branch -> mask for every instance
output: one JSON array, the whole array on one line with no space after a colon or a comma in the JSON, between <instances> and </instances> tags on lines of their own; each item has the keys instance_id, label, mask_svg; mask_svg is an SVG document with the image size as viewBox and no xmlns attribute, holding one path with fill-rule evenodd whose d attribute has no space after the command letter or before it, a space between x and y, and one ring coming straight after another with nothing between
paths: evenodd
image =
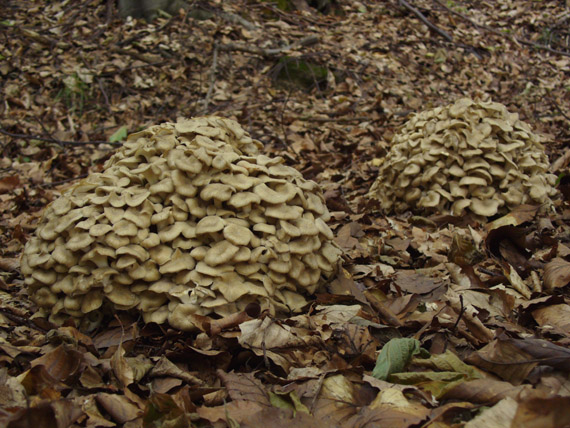
<instances>
[{"instance_id":1,"label":"branch","mask_svg":"<svg viewBox=\"0 0 570 428\"><path fill-rule=\"evenodd\" d=\"M241 25L250 31L254 31L258 29L258 27L252 23L246 20L240 16L236 14L228 12L222 12L221 15L222 19L234 24L238 24Z\"/></svg>"},{"instance_id":2,"label":"branch","mask_svg":"<svg viewBox=\"0 0 570 428\"><path fill-rule=\"evenodd\" d=\"M307 121L311 122L326 123L330 122L341 123L359 122L368 121L372 121L374 120L366 116L344 117L321 117L303 116L295 117L294 120Z\"/></svg>"},{"instance_id":3,"label":"branch","mask_svg":"<svg viewBox=\"0 0 570 428\"><path fill-rule=\"evenodd\" d=\"M78 180L88 177L89 174L82 174L78 176L71 178L53 182L45 182L38 185L37 187L44 188L49 188L58 186L62 184L64 184Z\"/></svg>"},{"instance_id":4,"label":"branch","mask_svg":"<svg viewBox=\"0 0 570 428\"><path fill-rule=\"evenodd\" d=\"M309 46L319 42L319 37L315 35L309 35L289 45L279 48L269 49L265 49L255 46L247 45L243 43L235 43L231 42L220 46L220 49L224 51L232 51L232 50L244 52L262 56L266 58L274 58L287 51L303 46Z\"/></svg>"},{"instance_id":5,"label":"branch","mask_svg":"<svg viewBox=\"0 0 570 428\"><path fill-rule=\"evenodd\" d=\"M447 40L455 45L465 49L469 52L473 54L476 58L481 59L481 55L478 53L474 47L460 43L454 42L452 36L429 21L420 11L405 0L398 0L400 4L407 8L412 12L429 28L442 36Z\"/></svg>"},{"instance_id":6,"label":"branch","mask_svg":"<svg viewBox=\"0 0 570 428\"><path fill-rule=\"evenodd\" d=\"M50 142L55 143L61 145L77 146L81 146L93 144L104 144L114 146L121 146L121 143L117 143L105 141L89 141L85 142L73 141L64 141L53 138L47 138L39 136L23 134L18 134L9 132L2 128L0 128L0 133L14 138L21 138L27 140L36 140Z\"/></svg>"},{"instance_id":7,"label":"branch","mask_svg":"<svg viewBox=\"0 0 570 428\"><path fill-rule=\"evenodd\" d=\"M203 102L203 113L205 114L207 111L213 91L216 79L217 69L217 64L219 45L216 41L214 47L212 65L210 69L210 84L205 98Z\"/></svg>"},{"instance_id":8,"label":"branch","mask_svg":"<svg viewBox=\"0 0 570 428\"><path fill-rule=\"evenodd\" d=\"M528 41L528 40L518 38L514 36L509 37L502 32L493 28L475 22L465 15L451 9L444 4L439 0L432 0L436 3L441 7L445 9L450 13L459 17L468 22L476 28L484 30L500 36L504 38L510 38L514 41L521 44L533 47L537 49L544 50L554 54L566 56L570 57L570 53L553 49L548 46Z\"/></svg>"},{"instance_id":9,"label":"branch","mask_svg":"<svg viewBox=\"0 0 570 428\"><path fill-rule=\"evenodd\" d=\"M400 4L405 7L413 13L426 25L431 29L442 36L449 41L453 43L453 38L446 32L442 30L432 23L417 9L410 4L405 0L398 0Z\"/></svg>"}]
</instances>

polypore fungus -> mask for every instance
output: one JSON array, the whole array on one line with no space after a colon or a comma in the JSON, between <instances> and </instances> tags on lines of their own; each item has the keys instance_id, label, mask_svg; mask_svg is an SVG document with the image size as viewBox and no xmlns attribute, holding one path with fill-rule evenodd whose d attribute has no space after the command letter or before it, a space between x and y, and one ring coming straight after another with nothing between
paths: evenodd
<instances>
[{"instance_id":1,"label":"polypore fungus","mask_svg":"<svg viewBox=\"0 0 570 428\"><path fill-rule=\"evenodd\" d=\"M169 323L177 329L194 329L190 315L207 315L213 313L223 316L243 309L250 301L274 312L297 311L306 304L305 296L314 293L335 270L340 252L326 223L330 216L319 188L314 182L304 180L299 172L283 164L283 158L271 158L257 153L262 144L254 140L234 121L215 117L205 117L154 126L130 136L124 144L107 162L102 173L92 174L67 191L46 209L35 234L25 248L20 266L31 295L42 311L53 322L60 323L70 315L78 320L89 314L100 314L104 309L139 310L146 322Z\"/></svg>"},{"instance_id":2,"label":"polypore fungus","mask_svg":"<svg viewBox=\"0 0 570 428\"><path fill-rule=\"evenodd\" d=\"M451 105L424 111L412 117L393 138L391 147L380 169L379 174L369 193L371 197L379 200L382 208L387 212L401 213L408 210L418 213L449 213L460 216L466 209L479 216L489 217L521 204L549 204L555 192L553 187L556 177L548 172L549 164L539 137L531 132L529 125L518 119L518 114L508 112L505 106L499 103L474 101L464 97Z\"/></svg>"}]
</instances>

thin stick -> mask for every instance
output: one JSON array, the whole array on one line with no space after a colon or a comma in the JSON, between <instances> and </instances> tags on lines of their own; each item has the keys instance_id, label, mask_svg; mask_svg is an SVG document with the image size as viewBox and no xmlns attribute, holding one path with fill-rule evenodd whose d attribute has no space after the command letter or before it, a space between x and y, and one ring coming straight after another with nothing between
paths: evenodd
<instances>
[{"instance_id":1,"label":"thin stick","mask_svg":"<svg viewBox=\"0 0 570 428\"><path fill-rule=\"evenodd\" d=\"M319 40L318 36L314 35L309 35L289 45L280 48L268 49L263 49L256 46L247 45L243 43L236 43L232 42L220 45L220 49L224 51L229 51L234 50L262 56L268 58L273 58L287 51L292 50L298 47L309 46L318 42Z\"/></svg>"},{"instance_id":2,"label":"thin stick","mask_svg":"<svg viewBox=\"0 0 570 428\"><path fill-rule=\"evenodd\" d=\"M114 146L121 146L121 143L117 143L105 141L89 141L85 142L71 141L65 141L57 140L53 138L47 138L39 136L23 134L19 134L13 133L7 131L0 127L0 133L14 138L20 138L28 140L36 140L50 142L55 143L60 145L81 146L93 144L104 144Z\"/></svg>"},{"instance_id":3,"label":"thin stick","mask_svg":"<svg viewBox=\"0 0 570 428\"><path fill-rule=\"evenodd\" d=\"M203 104L203 114L207 113L208 108L215 84L217 72L217 61L218 59L219 45L217 41L214 46L212 65L210 69L210 84L205 98Z\"/></svg>"},{"instance_id":4,"label":"thin stick","mask_svg":"<svg viewBox=\"0 0 570 428\"><path fill-rule=\"evenodd\" d=\"M405 0L399 0L400 5L401 4L413 13L426 25L431 29L445 38L449 41L453 43L453 38L446 32L442 30L428 20L420 11L410 4Z\"/></svg>"},{"instance_id":5,"label":"thin stick","mask_svg":"<svg viewBox=\"0 0 570 428\"><path fill-rule=\"evenodd\" d=\"M457 319L453 327L452 326L452 331L454 331L455 332L462 317L465 311L465 308L463 300L463 295L461 295L459 296L460 302L460 311L459 311Z\"/></svg>"},{"instance_id":6,"label":"thin stick","mask_svg":"<svg viewBox=\"0 0 570 428\"><path fill-rule=\"evenodd\" d=\"M87 174L83 174L76 177L71 178L58 181L39 184L37 187L44 188L48 188L57 186L85 178L89 175Z\"/></svg>"},{"instance_id":7,"label":"thin stick","mask_svg":"<svg viewBox=\"0 0 570 428\"><path fill-rule=\"evenodd\" d=\"M548 46L539 44L523 39L518 38L513 36L509 37L500 31L482 24L478 24L465 15L451 9L444 4L437 0L432 0L440 6L445 9L450 13L459 17L468 22L476 28L484 30L500 36L504 38L510 38L514 41L518 43L533 47L537 49L544 50L554 54L566 56L570 56L570 53L553 49Z\"/></svg>"}]
</instances>

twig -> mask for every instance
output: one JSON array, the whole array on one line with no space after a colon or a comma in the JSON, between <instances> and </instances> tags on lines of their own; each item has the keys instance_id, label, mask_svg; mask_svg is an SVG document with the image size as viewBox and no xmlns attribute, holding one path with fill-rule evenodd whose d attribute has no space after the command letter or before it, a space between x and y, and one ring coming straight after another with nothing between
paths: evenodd
<instances>
[{"instance_id":1,"label":"twig","mask_svg":"<svg viewBox=\"0 0 570 428\"><path fill-rule=\"evenodd\" d=\"M231 23L236 24L242 25L244 27L251 32L259 28L254 24L246 20L240 16L236 14L228 12L222 12L220 15L223 19Z\"/></svg>"},{"instance_id":2,"label":"twig","mask_svg":"<svg viewBox=\"0 0 570 428\"><path fill-rule=\"evenodd\" d=\"M468 22L476 28L484 30L500 36L509 38L509 36L504 33L500 31L485 25L479 24L475 22L465 15L451 9L444 4L439 0L432 0L440 6L445 9L450 13L459 17ZM512 40L518 43L533 47L538 49L545 50L551 53L570 57L570 53L553 49L548 46L528 41L524 39L518 38L514 36L510 36Z\"/></svg>"},{"instance_id":3,"label":"twig","mask_svg":"<svg viewBox=\"0 0 570 428\"><path fill-rule=\"evenodd\" d=\"M564 118L570 121L570 117L565 113L554 99L553 97L549 97L550 102L554 105L554 106Z\"/></svg>"},{"instance_id":4,"label":"twig","mask_svg":"<svg viewBox=\"0 0 570 428\"><path fill-rule=\"evenodd\" d=\"M47 130L43 123L38 118L34 116L35 117L32 117L41 127L45 134L55 142L56 142L61 145L61 144L58 139L55 138L49 130Z\"/></svg>"},{"instance_id":5,"label":"twig","mask_svg":"<svg viewBox=\"0 0 570 428\"><path fill-rule=\"evenodd\" d=\"M0 307L0 312L7 318L14 322L18 325L25 325L33 329L46 333L48 330L43 328L39 326L32 320L29 317L22 314L16 314L13 308L4 307Z\"/></svg>"},{"instance_id":6,"label":"twig","mask_svg":"<svg viewBox=\"0 0 570 428\"><path fill-rule=\"evenodd\" d=\"M217 63L219 48L218 42L216 42L214 46L212 65L210 69L210 82L208 90L205 98L203 102L203 108L202 110L203 114L207 113L208 108L213 92L215 84L217 71Z\"/></svg>"},{"instance_id":7,"label":"twig","mask_svg":"<svg viewBox=\"0 0 570 428\"><path fill-rule=\"evenodd\" d=\"M105 100L105 104L108 112L110 113L112 112L109 99L104 87L103 83L103 79L99 78L95 79L97 80L99 86Z\"/></svg>"},{"instance_id":8,"label":"twig","mask_svg":"<svg viewBox=\"0 0 570 428\"><path fill-rule=\"evenodd\" d=\"M447 40L455 45L467 50L467 51L471 53L478 59L482 59L482 57L477 51L474 47L460 43L454 42L452 36L429 21L420 11L410 4L405 0L398 0L401 5L402 5L411 11L426 25L432 30L439 34Z\"/></svg>"},{"instance_id":9,"label":"twig","mask_svg":"<svg viewBox=\"0 0 570 428\"><path fill-rule=\"evenodd\" d=\"M306 121L322 123L334 122L338 123L357 122L373 121L373 119L364 116L348 117L339 117L335 118L319 117L304 116L302 117L297 117L293 119L295 120Z\"/></svg>"},{"instance_id":10,"label":"twig","mask_svg":"<svg viewBox=\"0 0 570 428\"><path fill-rule=\"evenodd\" d=\"M60 145L81 146L93 144L105 144L113 146L121 146L121 143L117 143L105 141L88 141L84 142L72 141L65 141L59 140L52 138L47 138L39 136L23 134L19 134L13 133L7 131L0 127L0 133L14 138L20 138L28 140L36 140L50 142L55 143Z\"/></svg>"},{"instance_id":11,"label":"twig","mask_svg":"<svg viewBox=\"0 0 570 428\"><path fill-rule=\"evenodd\" d=\"M278 56L287 51L300 47L313 45L319 41L319 37L315 35L309 35L289 45L280 48L268 49L263 49L256 46L247 45L243 43L236 43L232 42L220 45L220 49L224 51L230 51L234 50L262 56L266 58L273 58Z\"/></svg>"},{"instance_id":12,"label":"twig","mask_svg":"<svg viewBox=\"0 0 570 428\"><path fill-rule=\"evenodd\" d=\"M82 174L78 176L71 178L53 182L49 183L43 183L38 185L37 187L43 188L47 188L54 187L59 185L68 183L77 180L85 178L89 175L87 174Z\"/></svg>"},{"instance_id":13,"label":"twig","mask_svg":"<svg viewBox=\"0 0 570 428\"><path fill-rule=\"evenodd\" d=\"M373 308L377 310L385 321L390 325L396 327L402 327L403 324L392 310L391 310L379 299L373 294L369 291L364 291L364 294L367 300L372 306Z\"/></svg>"},{"instance_id":14,"label":"twig","mask_svg":"<svg viewBox=\"0 0 570 428\"><path fill-rule=\"evenodd\" d=\"M290 98L293 89L291 88L288 92L282 107L280 117L280 123L281 129L283 133L284 143L284 148L287 149L289 145L288 142L287 134L284 122L284 117L286 106Z\"/></svg>"},{"instance_id":15,"label":"twig","mask_svg":"<svg viewBox=\"0 0 570 428\"><path fill-rule=\"evenodd\" d=\"M315 394L312 399L311 401L310 410L309 410L312 415L319 395L322 389L324 382L326 378L326 373L322 373L319 378L315 392Z\"/></svg>"},{"instance_id":16,"label":"twig","mask_svg":"<svg viewBox=\"0 0 570 428\"><path fill-rule=\"evenodd\" d=\"M410 4L405 0L398 0L400 4L405 7L413 13L426 25L431 29L442 36L449 41L453 43L453 38L446 32L442 30L438 27L429 21L419 10Z\"/></svg>"},{"instance_id":17,"label":"twig","mask_svg":"<svg viewBox=\"0 0 570 428\"><path fill-rule=\"evenodd\" d=\"M463 295L461 295L459 296L460 304L460 310L458 314L457 319L453 327L452 326L452 331L456 331L456 330L461 319L465 311L465 308L463 300Z\"/></svg>"},{"instance_id":18,"label":"twig","mask_svg":"<svg viewBox=\"0 0 570 428\"><path fill-rule=\"evenodd\" d=\"M114 46L110 48L111 52L117 53L130 56L136 59L138 59L149 64L153 64L162 61L158 61L162 58L159 55L145 54L133 50L121 48Z\"/></svg>"},{"instance_id":19,"label":"twig","mask_svg":"<svg viewBox=\"0 0 570 428\"><path fill-rule=\"evenodd\" d=\"M157 61L157 62L139 65L131 66L120 69L114 71L104 72L97 74L94 76L101 77L108 77L127 72L136 69L144 68L152 66L159 66L168 65L168 61Z\"/></svg>"},{"instance_id":20,"label":"twig","mask_svg":"<svg viewBox=\"0 0 570 428\"><path fill-rule=\"evenodd\" d=\"M561 169L567 166L570 162L570 148L567 148L563 154L551 164L550 169L549 169L551 173L555 173Z\"/></svg>"}]
</instances>

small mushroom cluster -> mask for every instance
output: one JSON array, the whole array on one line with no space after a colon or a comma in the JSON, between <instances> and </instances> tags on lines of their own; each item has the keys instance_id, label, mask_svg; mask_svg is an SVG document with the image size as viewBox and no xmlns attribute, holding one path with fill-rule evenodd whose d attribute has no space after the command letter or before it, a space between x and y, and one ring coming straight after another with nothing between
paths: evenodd
<instances>
[{"instance_id":1,"label":"small mushroom cluster","mask_svg":"<svg viewBox=\"0 0 570 428\"><path fill-rule=\"evenodd\" d=\"M155 126L130 136L121 148L107 162L102 173L94 173L71 188L46 209L35 234L26 245L21 262L21 269L33 300L53 322L60 323L70 315L76 319L108 309L139 310L146 322L167 323L181 330L193 330L191 315L207 315L213 313L224 316L244 308L248 303L257 302L269 310L280 312L297 311L306 304L305 295L314 293L335 270L340 252L326 223L330 216L318 185L303 178L298 171L285 165L281 157L271 158L257 152L262 144L252 139L236 122L218 117L203 117Z\"/></svg>"},{"instance_id":2,"label":"small mushroom cluster","mask_svg":"<svg viewBox=\"0 0 570 428\"><path fill-rule=\"evenodd\" d=\"M408 210L418 213L449 213L460 216L467 210L479 216L489 217L513 207L527 203L548 204L555 191L553 187L556 177L548 172L549 164L539 137L532 132L529 126L518 118L518 114L508 112L505 106L499 103L474 101L468 98L463 98L450 105L421 112L410 119L393 139L391 148L380 168L379 175L370 191L370 196L379 200L382 208L387 212L401 213Z\"/></svg>"}]
</instances>

